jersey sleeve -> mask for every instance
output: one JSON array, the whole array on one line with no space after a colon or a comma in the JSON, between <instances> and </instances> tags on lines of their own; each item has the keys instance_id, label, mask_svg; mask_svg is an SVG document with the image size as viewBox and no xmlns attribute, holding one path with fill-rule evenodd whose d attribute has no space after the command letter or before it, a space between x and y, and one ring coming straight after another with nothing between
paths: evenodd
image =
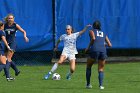
<instances>
[{"instance_id":1,"label":"jersey sleeve","mask_svg":"<svg viewBox=\"0 0 140 93\"><path fill-rule=\"evenodd\" d=\"M60 36L60 40L64 40L64 39L66 35L64 34Z\"/></svg>"},{"instance_id":2,"label":"jersey sleeve","mask_svg":"<svg viewBox=\"0 0 140 93\"><path fill-rule=\"evenodd\" d=\"M0 37L5 36L4 32L0 31Z\"/></svg>"},{"instance_id":3,"label":"jersey sleeve","mask_svg":"<svg viewBox=\"0 0 140 93\"><path fill-rule=\"evenodd\" d=\"M77 32L73 34L77 37L76 38L80 35L79 32Z\"/></svg>"}]
</instances>

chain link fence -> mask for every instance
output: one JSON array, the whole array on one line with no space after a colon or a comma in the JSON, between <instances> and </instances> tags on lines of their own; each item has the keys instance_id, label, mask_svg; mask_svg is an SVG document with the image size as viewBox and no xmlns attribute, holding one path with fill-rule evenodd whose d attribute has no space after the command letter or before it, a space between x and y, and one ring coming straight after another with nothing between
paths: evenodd
<instances>
[{"instance_id":1,"label":"chain link fence","mask_svg":"<svg viewBox=\"0 0 140 93\"><path fill-rule=\"evenodd\" d=\"M15 61L16 64L19 65L23 66L24 65L32 65L30 66L37 65L44 65L49 64L53 62L57 62L61 54L61 51L54 52L52 51L28 51L24 52L20 51L21 52L15 52L15 53L12 60ZM108 57L107 61L110 62L125 62L136 61L140 61L140 49L107 49L108 53ZM86 58L88 57L88 53L87 52L86 54L84 50L79 50L79 54L77 55L76 56L77 60L75 61L80 62L86 62Z\"/></svg>"}]
</instances>

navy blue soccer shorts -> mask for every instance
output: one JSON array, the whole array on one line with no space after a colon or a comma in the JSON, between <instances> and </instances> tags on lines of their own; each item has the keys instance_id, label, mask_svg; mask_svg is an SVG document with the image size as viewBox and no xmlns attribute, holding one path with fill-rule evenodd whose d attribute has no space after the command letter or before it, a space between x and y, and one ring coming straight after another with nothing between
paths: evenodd
<instances>
[{"instance_id":1,"label":"navy blue soccer shorts","mask_svg":"<svg viewBox=\"0 0 140 93\"><path fill-rule=\"evenodd\" d=\"M98 60L103 60L107 58L107 56L106 52L92 52L89 54L90 58L92 58Z\"/></svg>"},{"instance_id":2,"label":"navy blue soccer shorts","mask_svg":"<svg viewBox=\"0 0 140 93\"><path fill-rule=\"evenodd\" d=\"M8 43L8 44L13 51L15 52L16 48L16 42L11 42L13 43ZM6 49L4 50L8 51L7 47L5 46Z\"/></svg>"}]
</instances>

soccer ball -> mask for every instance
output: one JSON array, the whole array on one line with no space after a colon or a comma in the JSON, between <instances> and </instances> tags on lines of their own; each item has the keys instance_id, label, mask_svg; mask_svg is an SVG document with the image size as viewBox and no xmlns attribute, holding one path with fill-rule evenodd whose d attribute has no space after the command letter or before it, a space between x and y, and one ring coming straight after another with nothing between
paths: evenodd
<instances>
[{"instance_id":1,"label":"soccer ball","mask_svg":"<svg viewBox=\"0 0 140 93\"><path fill-rule=\"evenodd\" d=\"M60 80L61 77L60 74L56 73L55 72L52 76L52 80Z\"/></svg>"}]
</instances>

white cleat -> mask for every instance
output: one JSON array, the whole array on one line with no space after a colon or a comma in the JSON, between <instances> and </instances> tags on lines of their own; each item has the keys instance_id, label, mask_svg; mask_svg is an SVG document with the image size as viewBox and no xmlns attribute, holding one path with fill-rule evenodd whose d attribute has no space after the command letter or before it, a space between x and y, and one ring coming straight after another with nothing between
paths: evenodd
<instances>
[{"instance_id":1,"label":"white cleat","mask_svg":"<svg viewBox=\"0 0 140 93\"><path fill-rule=\"evenodd\" d=\"M101 91L103 89L105 88L102 86L100 86Z\"/></svg>"},{"instance_id":2,"label":"white cleat","mask_svg":"<svg viewBox=\"0 0 140 93\"><path fill-rule=\"evenodd\" d=\"M16 79L12 77L6 78L7 80L8 81L12 81Z\"/></svg>"},{"instance_id":3,"label":"white cleat","mask_svg":"<svg viewBox=\"0 0 140 93\"><path fill-rule=\"evenodd\" d=\"M91 86L90 84L86 86L87 89L91 89L92 88L92 84Z\"/></svg>"}]
</instances>

